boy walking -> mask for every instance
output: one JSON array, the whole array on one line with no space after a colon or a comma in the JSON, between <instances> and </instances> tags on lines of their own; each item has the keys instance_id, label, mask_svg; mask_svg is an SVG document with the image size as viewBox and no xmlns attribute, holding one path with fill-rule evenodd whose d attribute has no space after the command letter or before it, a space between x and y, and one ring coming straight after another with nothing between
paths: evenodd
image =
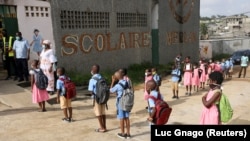
<instances>
[{"instance_id":1,"label":"boy walking","mask_svg":"<svg viewBox=\"0 0 250 141\"><path fill-rule=\"evenodd\" d=\"M172 73L171 71L172 79L171 77L172 85L173 97L171 98L175 99L173 98L179 99L178 94L178 84L180 77L181 73L179 69L174 65L172 67Z\"/></svg>"},{"instance_id":2,"label":"boy walking","mask_svg":"<svg viewBox=\"0 0 250 141\"><path fill-rule=\"evenodd\" d=\"M157 72L157 69L156 68L152 68L151 70L152 72L154 82L155 81L157 85L156 91L157 90L159 93L160 91L161 81L161 77L160 76Z\"/></svg>"},{"instance_id":3,"label":"boy walking","mask_svg":"<svg viewBox=\"0 0 250 141\"><path fill-rule=\"evenodd\" d=\"M62 120L66 122L72 122L72 112L71 99L66 98L66 93L64 85L64 81L63 83L62 78L63 80L65 79L69 79L69 78L65 76L65 69L63 67L59 67L58 69L57 67L57 76L59 76L59 79L58 77L56 85L57 93L57 103L61 102L60 103L61 109L63 110L64 118Z\"/></svg>"},{"instance_id":4,"label":"boy walking","mask_svg":"<svg viewBox=\"0 0 250 141\"><path fill-rule=\"evenodd\" d=\"M100 128L95 129L96 132L105 132L107 131L106 124L106 117L105 110L106 104L98 104L95 99L96 92L96 88L97 80L95 79L101 79L102 77L99 73L100 69L99 65L93 65L91 71L92 76L90 80L89 81L88 91L92 92L92 94L94 97L94 102L93 100L94 108L94 112L99 122Z\"/></svg>"}]
</instances>

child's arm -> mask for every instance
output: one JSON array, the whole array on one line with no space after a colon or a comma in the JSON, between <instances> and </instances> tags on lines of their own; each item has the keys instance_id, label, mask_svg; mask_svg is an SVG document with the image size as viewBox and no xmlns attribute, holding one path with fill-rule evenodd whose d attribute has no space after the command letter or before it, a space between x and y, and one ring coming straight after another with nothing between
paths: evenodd
<instances>
[{"instance_id":1,"label":"child's arm","mask_svg":"<svg viewBox=\"0 0 250 141\"><path fill-rule=\"evenodd\" d=\"M34 74L31 74L31 91L32 93L34 82Z\"/></svg>"},{"instance_id":2,"label":"child's arm","mask_svg":"<svg viewBox=\"0 0 250 141\"><path fill-rule=\"evenodd\" d=\"M155 107L151 107L152 111L149 115L148 119L147 120L151 122L152 122L155 115L156 109L155 111ZM148 108L150 108L149 106Z\"/></svg>"},{"instance_id":3,"label":"child's arm","mask_svg":"<svg viewBox=\"0 0 250 141\"><path fill-rule=\"evenodd\" d=\"M218 92L214 93L214 94L208 101L206 100L207 94L202 97L202 102L205 107L210 108L212 105L213 104L217 101L221 94L220 92Z\"/></svg>"}]
</instances>

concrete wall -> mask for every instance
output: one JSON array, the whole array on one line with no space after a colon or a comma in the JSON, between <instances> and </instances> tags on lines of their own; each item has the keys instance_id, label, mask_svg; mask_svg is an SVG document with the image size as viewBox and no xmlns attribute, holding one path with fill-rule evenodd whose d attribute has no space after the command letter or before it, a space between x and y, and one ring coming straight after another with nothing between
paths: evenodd
<instances>
[{"instance_id":1,"label":"concrete wall","mask_svg":"<svg viewBox=\"0 0 250 141\"><path fill-rule=\"evenodd\" d=\"M205 44L208 46L210 46L212 50L212 56L223 53L227 54L231 54L236 51L239 50L241 50L250 49L250 38L234 38L236 39L231 39L215 40L200 40L200 46L203 46ZM207 57L203 56L201 57L205 57L205 58Z\"/></svg>"},{"instance_id":2,"label":"concrete wall","mask_svg":"<svg viewBox=\"0 0 250 141\"><path fill-rule=\"evenodd\" d=\"M198 61L199 55L199 19L200 1L194 0L183 1L169 0L159 0L159 40L160 46L159 50L160 56L160 64L165 64L169 62L174 60L175 56L180 53L182 53L183 57L190 56L193 61Z\"/></svg>"},{"instance_id":3,"label":"concrete wall","mask_svg":"<svg viewBox=\"0 0 250 141\"><path fill-rule=\"evenodd\" d=\"M100 65L102 69L117 69L121 67L126 67L131 64L138 63L145 61L151 61L151 42L150 38L151 24L151 0L76 0L52 0L51 3L52 10L53 32L55 37L56 49L59 62L59 66L66 66L67 70L74 70L84 72L89 72L91 66L96 63ZM95 14L97 18L96 23L89 23L95 20ZM139 15L142 21L147 21L145 22L137 21ZM139 25L133 25L135 21ZM101 25L100 22L106 23ZM129 21L127 23L122 21ZM93 27L90 25L97 25Z\"/></svg>"},{"instance_id":4,"label":"concrete wall","mask_svg":"<svg viewBox=\"0 0 250 141\"><path fill-rule=\"evenodd\" d=\"M50 4L49 2L40 1L36 0L13 0L3 1L4 0L0 1L0 4L7 5L13 5L17 6L17 15L18 25L19 31L21 31L23 35L23 37L29 41L30 42L32 41L33 33L34 29L36 28L40 30L40 34L42 35L44 39L48 39L51 40L51 41L54 46L54 41L52 29L51 13ZM38 56L35 53L31 52L31 59L36 58L36 60ZM33 10L30 9L33 8Z\"/></svg>"}]
</instances>

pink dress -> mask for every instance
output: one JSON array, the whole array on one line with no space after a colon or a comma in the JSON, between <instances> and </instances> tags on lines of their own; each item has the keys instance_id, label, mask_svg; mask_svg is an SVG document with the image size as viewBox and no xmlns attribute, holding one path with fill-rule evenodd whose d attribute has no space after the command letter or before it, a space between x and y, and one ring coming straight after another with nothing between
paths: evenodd
<instances>
[{"instance_id":1,"label":"pink dress","mask_svg":"<svg viewBox=\"0 0 250 141\"><path fill-rule=\"evenodd\" d=\"M185 70L184 77L184 84L185 86L192 85L192 72L186 71L188 70L192 70L192 65L190 63L186 63L188 64L185 64L185 68L184 72Z\"/></svg>"},{"instance_id":2,"label":"pink dress","mask_svg":"<svg viewBox=\"0 0 250 141\"><path fill-rule=\"evenodd\" d=\"M214 69L214 71L217 71L222 72L222 68L221 68L220 64L215 64Z\"/></svg>"},{"instance_id":3,"label":"pink dress","mask_svg":"<svg viewBox=\"0 0 250 141\"><path fill-rule=\"evenodd\" d=\"M45 90L47 89L43 90L38 89L36 85L35 86L35 82L33 85L32 94L32 101L33 103L37 103L45 101L47 101L49 98L48 92ZM30 75L35 75L35 72L32 70L30 70ZM36 71L41 71L38 69L36 69Z\"/></svg>"},{"instance_id":4,"label":"pink dress","mask_svg":"<svg viewBox=\"0 0 250 141\"><path fill-rule=\"evenodd\" d=\"M144 93L144 100L148 100L148 96L149 96L148 92L146 90L146 84L149 80L153 80L153 76L151 74L150 76L146 76L145 79Z\"/></svg>"},{"instance_id":5,"label":"pink dress","mask_svg":"<svg viewBox=\"0 0 250 141\"><path fill-rule=\"evenodd\" d=\"M207 125L211 124L216 125L220 124L219 117L219 111L216 105L217 104L212 104L210 108L206 108L205 106L203 107L201 116L200 120L200 124ZM208 93L208 94L206 98L207 101L212 97L215 91L211 90Z\"/></svg>"},{"instance_id":6,"label":"pink dress","mask_svg":"<svg viewBox=\"0 0 250 141\"><path fill-rule=\"evenodd\" d=\"M199 75L198 70L199 72L199 68L197 68L193 70L192 83L193 86L199 86L200 84Z\"/></svg>"},{"instance_id":7,"label":"pink dress","mask_svg":"<svg viewBox=\"0 0 250 141\"><path fill-rule=\"evenodd\" d=\"M206 75L205 64L203 63L200 64L200 68L202 71L202 73L200 78L200 82L206 82Z\"/></svg>"}]
</instances>

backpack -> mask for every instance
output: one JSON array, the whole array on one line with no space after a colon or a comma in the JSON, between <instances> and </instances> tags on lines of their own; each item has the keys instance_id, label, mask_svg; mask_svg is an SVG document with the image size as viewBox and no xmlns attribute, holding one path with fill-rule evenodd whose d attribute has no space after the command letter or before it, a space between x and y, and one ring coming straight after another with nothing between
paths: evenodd
<instances>
[{"instance_id":1,"label":"backpack","mask_svg":"<svg viewBox=\"0 0 250 141\"><path fill-rule=\"evenodd\" d=\"M92 77L93 79L97 81L96 86L96 90L95 99L98 104L107 104L107 100L108 101L110 96L110 92L108 84L105 78L100 78L100 79L96 77Z\"/></svg>"},{"instance_id":2,"label":"backpack","mask_svg":"<svg viewBox=\"0 0 250 141\"><path fill-rule=\"evenodd\" d=\"M219 103L220 117L221 122L227 123L225 122L227 122L232 118L233 114L233 110L229 101L226 95L222 93L220 99Z\"/></svg>"},{"instance_id":3,"label":"backpack","mask_svg":"<svg viewBox=\"0 0 250 141\"><path fill-rule=\"evenodd\" d=\"M71 99L75 97L76 95L76 88L75 83L71 81L67 76L66 79L62 78L59 78L60 80L64 82L65 93L65 97L68 99Z\"/></svg>"},{"instance_id":4,"label":"backpack","mask_svg":"<svg viewBox=\"0 0 250 141\"><path fill-rule=\"evenodd\" d=\"M35 73L35 85L36 85L38 89L43 90L45 90L47 88L48 84L48 78L43 72L41 68L40 71L36 71L35 69L33 70Z\"/></svg>"},{"instance_id":5,"label":"backpack","mask_svg":"<svg viewBox=\"0 0 250 141\"><path fill-rule=\"evenodd\" d=\"M125 86L121 83L117 83L122 86L124 90L123 91L123 92L122 96L119 101L120 106L123 111L131 112L132 109L134 104L134 95L133 90L128 87L129 86Z\"/></svg>"},{"instance_id":6,"label":"backpack","mask_svg":"<svg viewBox=\"0 0 250 141\"><path fill-rule=\"evenodd\" d=\"M162 100L161 98L161 94L158 93L158 97L156 99L155 97L150 95L148 98L152 98L155 102L155 114L153 118L153 123L156 125L163 125L167 123L169 118L172 111L172 110L171 106L170 108L166 101Z\"/></svg>"}]
</instances>

